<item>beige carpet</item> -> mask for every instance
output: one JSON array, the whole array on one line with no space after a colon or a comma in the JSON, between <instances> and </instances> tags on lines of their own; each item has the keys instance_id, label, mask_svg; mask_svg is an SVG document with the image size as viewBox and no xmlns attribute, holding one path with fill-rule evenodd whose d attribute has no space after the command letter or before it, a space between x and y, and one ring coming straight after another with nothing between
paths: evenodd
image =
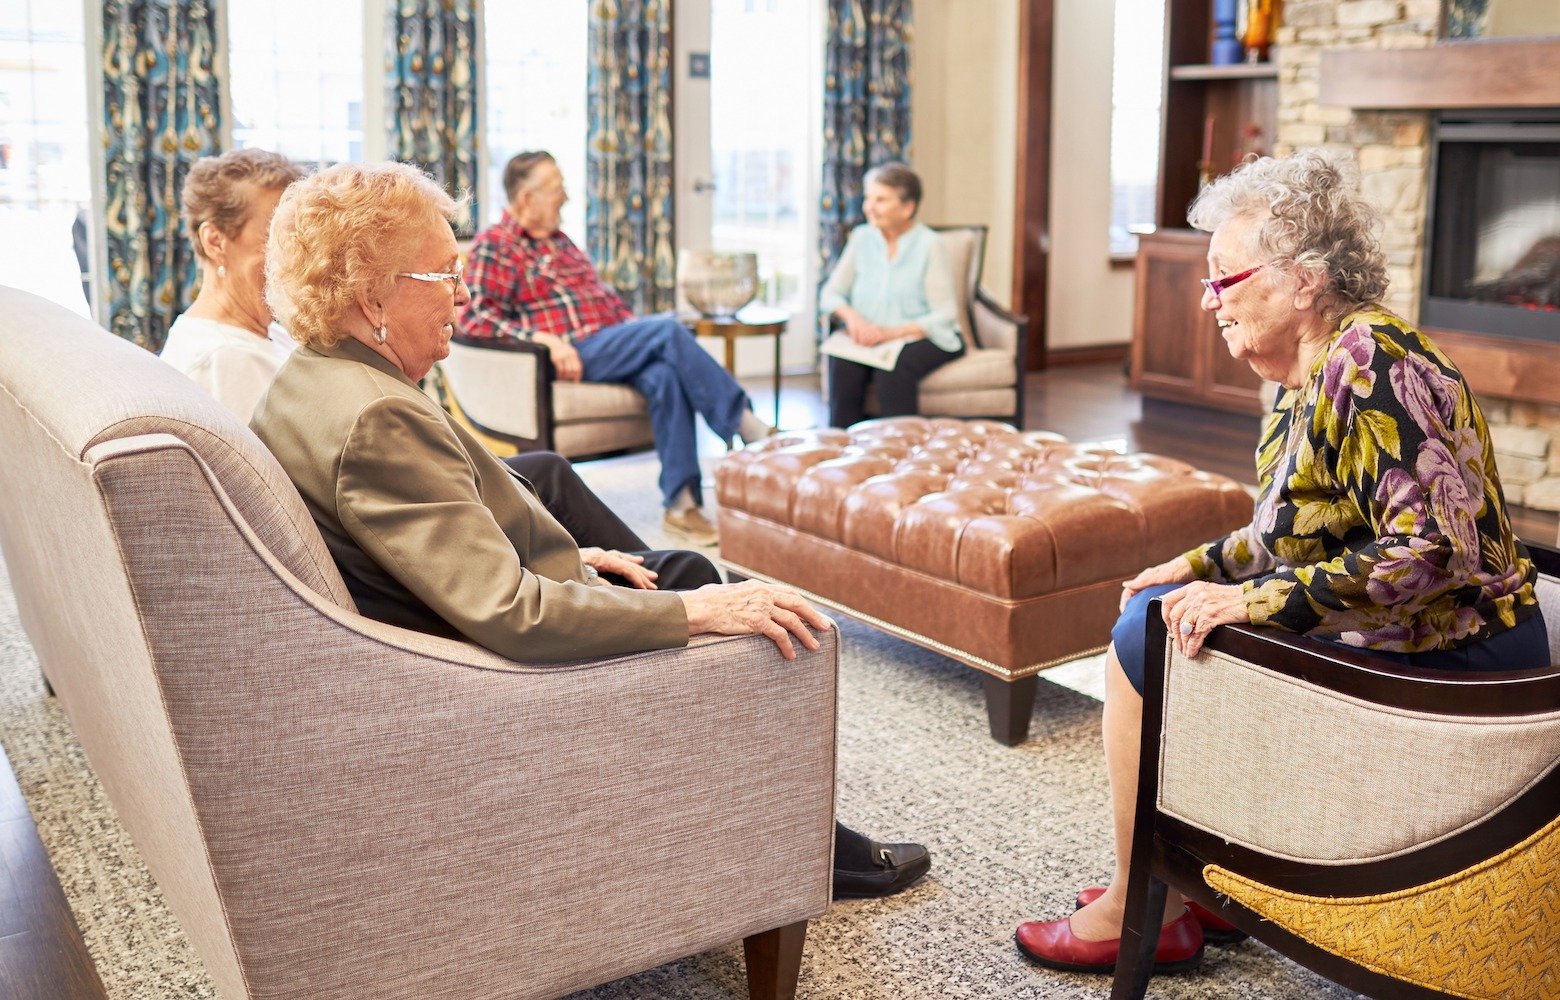
<instances>
[{"instance_id":1,"label":"beige carpet","mask_svg":"<svg viewBox=\"0 0 1560 1000\"><path fill-rule=\"evenodd\" d=\"M1064 913L1076 889L1097 881L1110 867L1105 778L1099 747L1098 700L1070 687L1042 682L1029 743L1003 748L988 737L980 685L974 673L940 656L847 621L842 626L838 809L842 820L880 838L923 840L934 850L934 871L921 885L890 900L840 903L809 929L801 997L900 1000L915 998L1105 998L1108 979L1042 971L1020 960L1010 939L1016 922ZM209 980L116 819L56 703L43 696L34 657L19 624L9 587L0 574L0 735L110 995L127 1000L212 997ZM1352 996L1251 941L1231 948L1210 948L1199 971L1154 980L1151 997L1311 1000ZM688 959L578 995L592 1000L745 998L739 945ZM582 465L585 478L653 544L661 544L652 455ZM1085 689L1097 686L1098 658L1049 673Z\"/></svg>"}]
</instances>

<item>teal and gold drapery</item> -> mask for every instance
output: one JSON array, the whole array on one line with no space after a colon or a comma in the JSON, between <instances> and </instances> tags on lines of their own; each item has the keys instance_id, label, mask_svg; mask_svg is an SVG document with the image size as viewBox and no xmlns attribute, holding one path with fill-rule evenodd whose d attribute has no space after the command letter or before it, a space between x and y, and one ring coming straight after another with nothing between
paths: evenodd
<instances>
[{"instance_id":1,"label":"teal and gold drapery","mask_svg":"<svg viewBox=\"0 0 1560 1000\"><path fill-rule=\"evenodd\" d=\"M192 162L219 151L221 127L214 10L210 0L105 0L102 6L103 132L106 171L105 238L107 253L107 325L112 332L154 351L159 350L175 317L192 301L199 285L194 253L181 230L180 192Z\"/></svg>"},{"instance_id":2,"label":"teal and gold drapery","mask_svg":"<svg viewBox=\"0 0 1560 1000\"><path fill-rule=\"evenodd\" d=\"M477 199L480 185L477 164L479 23L478 0L392 0L388 14L386 69L389 157L414 165L432 175L456 200L470 196L467 218L456 234L469 239L479 218Z\"/></svg>"},{"instance_id":3,"label":"teal and gold drapery","mask_svg":"<svg viewBox=\"0 0 1560 1000\"><path fill-rule=\"evenodd\" d=\"M912 0L827 0L823 128L823 171L820 197L819 254L826 274L844 245L850 227L861 219L864 172L875 165L908 159L911 134L909 47L912 35Z\"/></svg>"},{"instance_id":4,"label":"teal and gold drapery","mask_svg":"<svg viewBox=\"0 0 1560 1000\"><path fill-rule=\"evenodd\" d=\"M604 279L614 287L637 314L671 309L675 301L675 264L673 213L671 66L672 59L671 0L592 0L589 24L589 62L587 82L587 249Z\"/></svg>"}]
</instances>

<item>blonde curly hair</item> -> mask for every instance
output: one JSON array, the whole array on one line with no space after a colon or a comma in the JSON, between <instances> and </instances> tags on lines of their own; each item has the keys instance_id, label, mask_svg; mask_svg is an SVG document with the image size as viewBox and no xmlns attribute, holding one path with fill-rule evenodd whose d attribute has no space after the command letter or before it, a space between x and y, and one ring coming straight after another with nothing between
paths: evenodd
<instances>
[{"instance_id":1,"label":"blonde curly hair","mask_svg":"<svg viewBox=\"0 0 1560 1000\"><path fill-rule=\"evenodd\" d=\"M298 343L314 348L336 346L346 335L340 325L361 294L376 301L389 295L397 272L407 268L424 242L429 224L441 220L455 225L464 218L464 207L427 175L407 164L386 162L369 164L343 163L325 169L288 187L272 219L266 253L267 301L276 317Z\"/></svg>"},{"instance_id":2,"label":"blonde curly hair","mask_svg":"<svg viewBox=\"0 0 1560 1000\"><path fill-rule=\"evenodd\" d=\"M1246 216L1258 221L1251 234L1253 255L1272 262L1273 270L1293 276L1305 270L1322 275L1325 289L1318 306L1330 321L1383 299L1389 283L1385 257L1376 234L1381 221L1377 212L1359 193L1359 173L1351 159L1311 148L1282 158L1264 157L1251 160L1204 188L1189 208L1188 219L1193 227L1210 232L1229 220Z\"/></svg>"}]
</instances>

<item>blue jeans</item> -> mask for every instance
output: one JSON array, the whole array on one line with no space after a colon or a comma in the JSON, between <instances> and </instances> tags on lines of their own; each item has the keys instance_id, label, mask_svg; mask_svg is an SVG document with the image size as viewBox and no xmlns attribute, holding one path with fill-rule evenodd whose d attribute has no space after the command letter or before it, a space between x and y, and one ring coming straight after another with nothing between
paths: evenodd
<instances>
[{"instance_id":1,"label":"blue jeans","mask_svg":"<svg viewBox=\"0 0 1560 1000\"><path fill-rule=\"evenodd\" d=\"M669 505L683 488L690 488L695 503L703 503L694 416L700 413L712 430L724 440L735 436L743 413L751 403L739 385L698 343L682 324L670 315L656 315L606 327L576 342L585 381L631 385L646 398L661 466L660 485L664 504Z\"/></svg>"},{"instance_id":2,"label":"blue jeans","mask_svg":"<svg viewBox=\"0 0 1560 1000\"><path fill-rule=\"evenodd\" d=\"M1446 670L1493 671L1542 667L1549 663L1547 628L1541 614L1536 611L1533 615L1513 628L1456 649L1406 653L1366 649L1326 639L1317 640L1404 665ZM1112 629L1112 639L1118 660L1132 685L1140 696L1144 690L1146 620L1150 600L1180 588L1183 584L1150 586L1134 595Z\"/></svg>"}]
</instances>

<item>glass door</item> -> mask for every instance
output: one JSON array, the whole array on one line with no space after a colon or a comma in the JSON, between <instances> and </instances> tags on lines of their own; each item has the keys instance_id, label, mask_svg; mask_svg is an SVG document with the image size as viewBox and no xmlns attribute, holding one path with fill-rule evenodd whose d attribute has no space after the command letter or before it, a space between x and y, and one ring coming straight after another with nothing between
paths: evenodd
<instances>
[{"instance_id":1,"label":"glass door","mask_svg":"<svg viewBox=\"0 0 1560 1000\"><path fill-rule=\"evenodd\" d=\"M678 238L679 248L755 252L758 256L761 289L753 302L784 311L791 318L782 342L782 370L810 370L815 361L815 316L818 269L816 247L821 118L822 0L683 0L678 5L677 36L692 39L699 37L699 17L707 11L709 79L694 79L677 91L677 128L689 145L679 141ZM774 365L773 346L765 337L738 343L737 370L742 376L771 373ZM680 71L685 72L699 60L696 52L679 53ZM706 148L708 161L697 162Z\"/></svg>"}]
</instances>

